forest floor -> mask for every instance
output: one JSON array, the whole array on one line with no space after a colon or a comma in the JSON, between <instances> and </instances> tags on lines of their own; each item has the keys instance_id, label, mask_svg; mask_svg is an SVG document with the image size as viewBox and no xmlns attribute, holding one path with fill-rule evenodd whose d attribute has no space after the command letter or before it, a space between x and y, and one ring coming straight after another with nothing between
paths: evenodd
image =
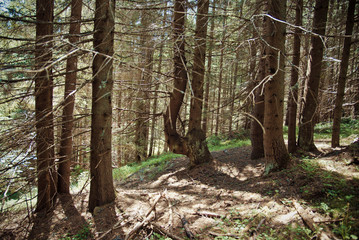
<instances>
[{"instance_id":1,"label":"forest floor","mask_svg":"<svg viewBox=\"0 0 359 240\"><path fill-rule=\"evenodd\" d=\"M289 170L264 175L264 159L250 160L250 147L244 147L212 152L215 161L192 169L187 168L188 160L183 157L170 160L165 169L159 172L155 167L134 174L124 181L116 183L117 198L115 204L106 205L95 209L94 216L87 212L88 198L88 191L84 190L80 193L71 197L61 197L52 215L34 217L30 224L27 212L22 211L17 214L7 213L0 217L0 239L21 239L25 237L32 239L124 239L136 226L140 226L133 239L166 239L165 232L173 234L172 239L188 239L192 234L195 239L311 239L316 236L322 239L355 239L359 234L359 167L353 163L353 155L345 148L332 150L325 142L317 142L322 153L318 155L311 154L298 156Z\"/></svg>"}]
</instances>

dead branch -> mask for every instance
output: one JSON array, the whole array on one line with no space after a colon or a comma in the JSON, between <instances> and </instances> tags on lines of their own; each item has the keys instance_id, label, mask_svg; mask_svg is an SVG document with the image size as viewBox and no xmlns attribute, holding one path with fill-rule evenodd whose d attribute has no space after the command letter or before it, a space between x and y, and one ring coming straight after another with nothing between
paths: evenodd
<instances>
[{"instance_id":1,"label":"dead branch","mask_svg":"<svg viewBox=\"0 0 359 240\"><path fill-rule=\"evenodd\" d=\"M158 224L156 223L151 223L152 227L153 225L153 230L157 233L168 236L169 237L175 240L183 240L183 238L177 236L168 231L167 231Z\"/></svg>"},{"instance_id":2,"label":"dead branch","mask_svg":"<svg viewBox=\"0 0 359 240\"><path fill-rule=\"evenodd\" d=\"M314 232L318 230L319 230L318 234L318 238L322 240L338 239L328 228L324 226L322 229L319 229L312 218L308 213L297 201L293 201L293 204L300 217L301 217L304 223Z\"/></svg>"},{"instance_id":3,"label":"dead branch","mask_svg":"<svg viewBox=\"0 0 359 240\"><path fill-rule=\"evenodd\" d=\"M195 215L203 216L205 217L220 218L224 218L227 216L219 214L213 212L201 211L197 211L196 213L195 211Z\"/></svg>"},{"instance_id":4,"label":"dead branch","mask_svg":"<svg viewBox=\"0 0 359 240\"><path fill-rule=\"evenodd\" d=\"M184 217L186 216L181 216L181 222L184 229L187 237L190 239L194 239L194 235L191 231L189 227L189 224L186 218Z\"/></svg>"},{"instance_id":5,"label":"dead branch","mask_svg":"<svg viewBox=\"0 0 359 240\"><path fill-rule=\"evenodd\" d=\"M159 195L155 200L151 207L147 212L143 221L137 223L131 231L126 235L125 240L133 239L131 238L143 227L147 225L151 220L153 218L155 218L151 215L150 215L153 210L154 210L156 205L161 198L162 197L165 195L163 194L167 191L165 191Z\"/></svg>"},{"instance_id":6,"label":"dead branch","mask_svg":"<svg viewBox=\"0 0 359 240\"><path fill-rule=\"evenodd\" d=\"M211 231L208 232L208 233L213 236L218 237L229 237L233 238L240 239L240 236L233 234L224 234L218 233Z\"/></svg>"}]
</instances>

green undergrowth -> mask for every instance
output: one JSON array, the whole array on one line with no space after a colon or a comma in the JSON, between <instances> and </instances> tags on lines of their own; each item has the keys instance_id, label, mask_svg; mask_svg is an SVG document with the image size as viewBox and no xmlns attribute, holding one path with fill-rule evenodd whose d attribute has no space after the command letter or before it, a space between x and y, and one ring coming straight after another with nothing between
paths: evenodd
<instances>
[{"instance_id":1,"label":"green undergrowth","mask_svg":"<svg viewBox=\"0 0 359 240\"><path fill-rule=\"evenodd\" d=\"M300 184L299 191L303 199L306 200L309 205L321 214L335 220L328 225L336 235L343 239L358 239L359 235L359 194L358 190L359 186L359 179L355 178L349 179L338 173L326 170L322 168L317 159L311 159L304 157L296 168L292 169L297 172L303 172L306 179Z\"/></svg>"},{"instance_id":2,"label":"green undergrowth","mask_svg":"<svg viewBox=\"0 0 359 240\"><path fill-rule=\"evenodd\" d=\"M145 161L139 163L135 162L126 165L116 169L114 169L113 174L114 179L117 180L123 180L135 173L137 172L141 173L145 171L151 171L153 175L155 173L152 171L159 172L163 170L164 170L167 165L168 165L169 161L175 158L182 156L182 155L171 153L165 153L160 155L151 157Z\"/></svg>"},{"instance_id":3,"label":"green undergrowth","mask_svg":"<svg viewBox=\"0 0 359 240\"><path fill-rule=\"evenodd\" d=\"M359 136L359 119L343 118L341 124L340 132L340 136L342 139L345 138L349 138L348 140L350 141ZM314 139L331 139L332 133L332 126L333 122L329 121L331 122L323 122L316 124L314 131ZM284 126L283 131L285 139L288 135L288 126ZM298 126L297 128L297 134L298 132Z\"/></svg>"},{"instance_id":4,"label":"green undergrowth","mask_svg":"<svg viewBox=\"0 0 359 240\"><path fill-rule=\"evenodd\" d=\"M134 162L113 170L113 176L115 180L120 181L125 179L137 173L138 173L141 179L145 173L149 173L150 177L154 177L158 173L164 170L170 163L172 159L183 156L178 154L170 153L165 153L160 155L151 157L145 161L138 163ZM208 147L210 151L217 151L221 150L228 149L250 145L250 141L248 138L247 132L244 131L232 133L230 137L222 135L218 136L210 136L207 140Z\"/></svg>"}]
</instances>

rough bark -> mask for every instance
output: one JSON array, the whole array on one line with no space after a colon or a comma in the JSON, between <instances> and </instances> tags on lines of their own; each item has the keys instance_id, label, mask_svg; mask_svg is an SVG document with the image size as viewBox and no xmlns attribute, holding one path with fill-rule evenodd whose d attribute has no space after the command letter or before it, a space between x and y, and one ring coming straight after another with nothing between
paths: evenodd
<instances>
[{"instance_id":1,"label":"rough bark","mask_svg":"<svg viewBox=\"0 0 359 240\"><path fill-rule=\"evenodd\" d=\"M94 208L114 201L115 199L115 193L113 184L112 169L111 143L112 135L111 131L112 121L112 104L111 100L113 84L113 64L114 30L115 0L96 0L95 18L94 27L94 48L96 53L93 62L92 105L91 143L90 172L91 176L89 204L89 211L93 212Z\"/></svg>"},{"instance_id":2,"label":"rough bark","mask_svg":"<svg viewBox=\"0 0 359 240\"><path fill-rule=\"evenodd\" d=\"M265 53L264 48L265 48L263 43L259 43L259 54L260 58L258 62L258 74L255 74L255 59L257 51L255 43L254 42L251 46L250 80L252 82L248 85L251 92L253 88L256 88L253 93L254 95L254 101L252 110L252 114L255 118L250 120L250 126L251 152L251 159L256 159L264 157L263 134L262 125L263 127L264 113L264 96L263 85L257 86L265 77ZM256 7L258 11L261 7L261 0L256 0ZM257 37L257 32L254 28L253 33L253 38ZM255 25L256 23L260 21L256 21Z\"/></svg>"},{"instance_id":3,"label":"rough bark","mask_svg":"<svg viewBox=\"0 0 359 240\"><path fill-rule=\"evenodd\" d=\"M266 47L266 74L269 80L265 83L264 114L264 127L265 131L263 136L264 144L264 149L266 161L266 170L271 171L283 169L288 167L290 162L290 158L285 145L283 137L283 114L284 92L284 62L285 40L285 24L273 20L266 17L265 20L265 39L268 44ZM277 19L284 20L285 22L286 12L286 1L276 0L269 0L267 7L268 14Z\"/></svg>"},{"instance_id":4,"label":"rough bark","mask_svg":"<svg viewBox=\"0 0 359 240\"><path fill-rule=\"evenodd\" d=\"M189 125L189 131L187 135L188 143L189 157L192 165L195 165L212 160L212 157L208 149L206 141L206 135L201 126L203 91L205 68L206 45L207 25L208 16L209 0L198 0L198 6L195 35L195 42L194 59L192 75L193 76L192 81L193 96L191 96L190 116Z\"/></svg>"},{"instance_id":5,"label":"rough bark","mask_svg":"<svg viewBox=\"0 0 359 240\"><path fill-rule=\"evenodd\" d=\"M222 90L223 72L224 52L225 45L226 25L226 21L227 17L225 16L226 12L226 5L225 3L224 8L223 24L222 27L223 27L221 43L220 52L219 72L219 80L217 90L218 88L217 103L216 108L217 106L216 113L216 120L215 135L218 135L219 131L219 126L221 125L220 121L222 120L220 119L221 105Z\"/></svg>"},{"instance_id":6,"label":"rough bark","mask_svg":"<svg viewBox=\"0 0 359 240\"><path fill-rule=\"evenodd\" d=\"M251 120L250 134L251 142L251 159L256 159L264 157L263 133L262 129L264 118L264 100L263 85L257 86L265 77L266 73L265 68L265 53L263 50L261 54L261 58L259 61L259 71L253 84L256 88L254 91L254 104L252 114L255 119Z\"/></svg>"},{"instance_id":7,"label":"rough bark","mask_svg":"<svg viewBox=\"0 0 359 240\"><path fill-rule=\"evenodd\" d=\"M36 211L49 210L52 208L54 199L56 192L56 176L54 168L54 135L53 114L52 110L53 106L53 81L51 67L48 67L52 60L52 47L53 21L54 1L42 0L36 0L36 34L35 57L36 61L35 66L37 73L35 77L35 104L36 126L36 138L38 191Z\"/></svg>"},{"instance_id":8,"label":"rough bark","mask_svg":"<svg viewBox=\"0 0 359 240\"><path fill-rule=\"evenodd\" d=\"M342 106L344 97L344 93L349 62L350 51L351 41L351 36L353 31L355 6L356 2L355 0L349 0L349 3L346 24L346 31L345 35L347 36L344 41L344 45L343 49L339 75L337 91L333 116L332 142L332 147L338 147L340 143L340 126L342 114Z\"/></svg>"},{"instance_id":9,"label":"rough bark","mask_svg":"<svg viewBox=\"0 0 359 240\"><path fill-rule=\"evenodd\" d=\"M170 99L170 103L164 116L165 128L165 135L169 148L175 153L185 154L189 157L191 166L212 160L212 157L209 152L205 139L205 134L201 127L203 92L206 40L208 12L209 0L200 0L198 3L198 8L196 28L195 39L196 44L194 54L193 78L191 82L192 86L193 94L191 98L189 128L187 135L185 137L178 135L176 128L176 122L186 88L187 76L185 65L186 63L184 53L184 5L184 0L179 0L175 2L174 11L174 35L175 39L174 54L174 63L175 67L174 71L174 89Z\"/></svg>"},{"instance_id":10,"label":"rough bark","mask_svg":"<svg viewBox=\"0 0 359 240\"><path fill-rule=\"evenodd\" d=\"M147 158L149 127L149 111L150 105L148 90L152 78L153 62L153 41L151 35L147 32L150 24L151 18L150 13L146 10L142 10L141 17L141 26L143 32L140 37L140 45L144 47L140 56L140 71L141 71L139 84L138 87L138 99L136 102L136 128L135 135L136 157L136 161L139 162L143 161Z\"/></svg>"},{"instance_id":11,"label":"rough bark","mask_svg":"<svg viewBox=\"0 0 359 240\"><path fill-rule=\"evenodd\" d=\"M323 40L319 35L323 36L325 34L327 18L328 6L329 0L317 0L314 11L313 30L314 33L319 34L317 35L312 35L311 40L310 60L309 61L308 78L304 100L303 109L301 118L300 122L298 138L298 146L302 149L306 151L313 151L317 150L316 146L315 146L313 137L314 133L315 120L314 119L318 104L318 91L322 66L323 52L324 49Z\"/></svg>"},{"instance_id":12,"label":"rough bark","mask_svg":"<svg viewBox=\"0 0 359 240\"><path fill-rule=\"evenodd\" d=\"M289 91L288 100L288 150L291 154L296 151L296 126L298 99L298 83L300 56L300 49L301 41L300 37L301 31L298 27L294 30L293 51L293 55L291 73L290 87ZM302 26L302 18L303 0L297 0L296 5L296 15L295 26Z\"/></svg>"},{"instance_id":13,"label":"rough bark","mask_svg":"<svg viewBox=\"0 0 359 240\"><path fill-rule=\"evenodd\" d=\"M58 193L70 193L70 185L71 163L73 159L73 116L75 101L75 96L74 91L76 90L77 68L78 57L76 55L72 55L67 60L65 81L64 106L63 110L61 135L59 155L58 176ZM69 47L69 51L73 51L77 48L73 46L79 41L81 13L82 9L82 0L72 0L71 5L71 21L69 33L70 34L69 41L72 46Z\"/></svg>"},{"instance_id":14,"label":"rough bark","mask_svg":"<svg viewBox=\"0 0 359 240\"><path fill-rule=\"evenodd\" d=\"M178 134L176 127L177 120L184 96L186 90L187 82L186 62L185 53L185 4L186 0L176 0L174 4L173 28L174 46L174 74L173 72L174 82L173 91L171 95L169 104L164 115L164 130L166 142L168 146L172 152L181 154L185 154L186 148L183 143L184 141L183 137Z\"/></svg>"},{"instance_id":15,"label":"rough bark","mask_svg":"<svg viewBox=\"0 0 359 240\"><path fill-rule=\"evenodd\" d=\"M207 70L206 79L205 94L204 101L203 114L203 118L202 129L203 129L205 133L207 133L209 118L209 112L208 114L210 107L209 108L210 95L209 97L211 79L212 61L212 56L213 48L214 42L213 44L214 38L214 20L216 4L216 0L213 1L213 2L211 18L211 26L210 31L208 52L207 61Z\"/></svg>"}]
</instances>

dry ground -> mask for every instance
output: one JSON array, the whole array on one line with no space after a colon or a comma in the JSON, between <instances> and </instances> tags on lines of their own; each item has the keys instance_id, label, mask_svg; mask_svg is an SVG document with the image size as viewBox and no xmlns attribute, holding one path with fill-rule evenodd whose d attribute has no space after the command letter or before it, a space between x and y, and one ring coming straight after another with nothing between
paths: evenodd
<instances>
[{"instance_id":1,"label":"dry ground","mask_svg":"<svg viewBox=\"0 0 359 240\"><path fill-rule=\"evenodd\" d=\"M329 223L339 220L334 216L313 207L313 202L330 197L330 189L335 193L338 189L328 187L315 173L308 176L308 172L301 165L297 159L295 165L300 164L288 170L264 176L264 159L249 160L250 146L221 151L213 152L214 161L193 169L187 169L188 160L184 158L173 159L164 171L153 176L154 169L136 174L125 181L116 184L117 198L116 203L95 209L94 217L87 212L88 192L84 191L76 196L60 198L55 210L51 215L33 217L30 222L26 212L4 214L0 218L0 239L123 239L136 225L144 219L147 212L154 204L155 200L159 199L149 218L149 223L137 232L134 239L158 239L153 234L159 227L183 239L187 238L185 228L197 239L305 239L305 233L309 240L315 233L300 232L303 228L303 220L294 207L292 202L298 202L307 212L312 220L318 224ZM315 160L323 166L318 174L325 176L334 176L348 182L349 188L345 190L347 195L358 199L359 177L358 166L348 164L347 153L333 152L324 149L324 153ZM354 211L358 211L359 206L354 206Z\"/></svg>"}]
</instances>

